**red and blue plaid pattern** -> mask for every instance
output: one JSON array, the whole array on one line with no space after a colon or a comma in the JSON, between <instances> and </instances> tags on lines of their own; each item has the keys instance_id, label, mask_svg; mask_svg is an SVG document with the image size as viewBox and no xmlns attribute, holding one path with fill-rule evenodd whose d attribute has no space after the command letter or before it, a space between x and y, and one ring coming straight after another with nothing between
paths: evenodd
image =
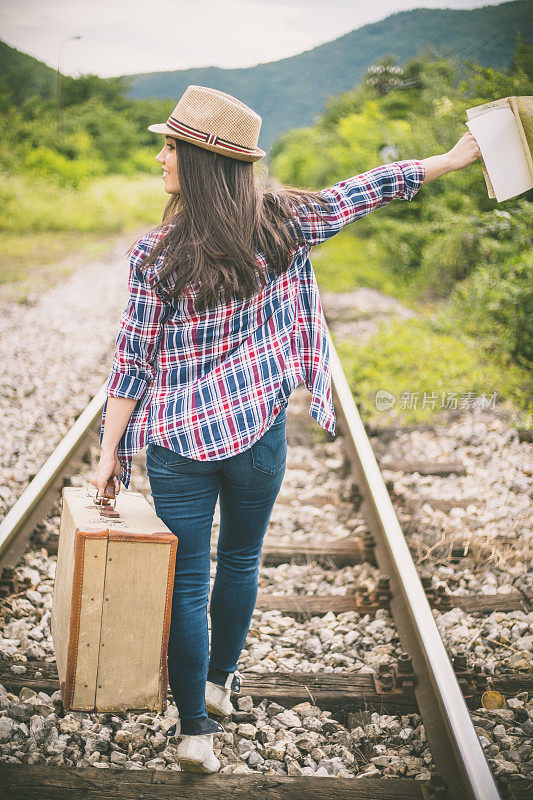
<instances>
[{"instance_id":1,"label":"red and blue plaid pattern","mask_svg":"<svg viewBox=\"0 0 533 800\"><path fill-rule=\"evenodd\" d=\"M140 238L131 253L129 283L130 297L121 319L112 369L107 384L107 396L134 398L138 401L118 446L122 481L126 489L130 484L132 456L150 441L197 460L221 460L250 448L270 426L281 409L287 405L291 393L303 380L311 395L309 414L327 431L334 434L335 416L332 400L328 341L316 277L309 258L310 247L332 237L346 225L399 197L411 201L422 183L426 172L419 160L406 160L380 166L342 181L319 193L332 202L332 213L327 213L317 204L293 207L293 218L305 242L295 246L291 266L277 277L258 252L257 258L267 269L268 283L251 299L222 301L215 308L196 313L193 302L197 288L169 303L155 291L155 282L165 254L146 270L142 269L143 261L166 230ZM101 433L105 422L106 404L102 418Z\"/></svg>"}]
</instances>

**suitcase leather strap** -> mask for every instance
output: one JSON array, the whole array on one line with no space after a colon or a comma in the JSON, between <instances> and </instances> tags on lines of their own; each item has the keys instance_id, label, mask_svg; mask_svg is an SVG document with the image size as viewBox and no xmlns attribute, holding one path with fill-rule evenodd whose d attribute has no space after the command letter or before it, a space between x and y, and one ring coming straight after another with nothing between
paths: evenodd
<instances>
[{"instance_id":1,"label":"suitcase leather strap","mask_svg":"<svg viewBox=\"0 0 533 800\"><path fill-rule=\"evenodd\" d=\"M116 519L120 517L119 513L116 509L116 497L114 489L114 484L112 479L110 479L105 488L103 496L100 497L97 489L96 496L93 501L97 507L101 517L106 518L112 518ZM111 505L111 500L113 501Z\"/></svg>"}]
</instances>

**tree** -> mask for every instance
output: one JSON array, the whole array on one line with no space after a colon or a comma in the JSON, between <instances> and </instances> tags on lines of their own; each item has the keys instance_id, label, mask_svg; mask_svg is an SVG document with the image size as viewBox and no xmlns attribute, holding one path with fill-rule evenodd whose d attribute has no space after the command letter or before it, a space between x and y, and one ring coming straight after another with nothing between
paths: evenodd
<instances>
[{"instance_id":1,"label":"tree","mask_svg":"<svg viewBox=\"0 0 533 800\"><path fill-rule=\"evenodd\" d=\"M522 41L520 31L518 31L516 44L509 70L512 75L516 75L523 72L529 81L533 83L533 48Z\"/></svg>"},{"instance_id":2,"label":"tree","mask_svg":"<svg viewBox=\"0 0 533 800\"><path fill-rule=\"evenodd\" d=\"M62 76L62 94L64 107L80 104L92 99L101 101L107 106L119 110L124 109L129 103L127 96L130 86L131 79L126 76L103 79L92 73L75 78L68 76Z\"/></svg>"}]
</instances>

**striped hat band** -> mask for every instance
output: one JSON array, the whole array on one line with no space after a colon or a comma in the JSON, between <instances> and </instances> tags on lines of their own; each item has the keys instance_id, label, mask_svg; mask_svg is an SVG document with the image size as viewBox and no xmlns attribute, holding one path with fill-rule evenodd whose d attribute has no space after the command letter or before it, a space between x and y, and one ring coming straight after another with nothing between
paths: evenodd
<instances>
[{"instance_id":1,"label":"striped hat band","mask_svg":"<svg viewBox=\"0 0 533 800\"><path fill-rule=\"evenodd\" d=\"M210 134L196 129L178 120L172 114L168 119L166 125L175 132L180 133L207 144L226 148L236 153L255 153L255 148L246 147L224 139L214 134Z\"/></svg>"}]
</instances>

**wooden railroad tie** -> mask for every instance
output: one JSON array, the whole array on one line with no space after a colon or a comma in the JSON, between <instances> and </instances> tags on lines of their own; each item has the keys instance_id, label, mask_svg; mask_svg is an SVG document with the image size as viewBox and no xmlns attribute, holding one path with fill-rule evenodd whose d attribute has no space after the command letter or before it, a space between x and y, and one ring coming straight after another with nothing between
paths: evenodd
<instances>
[{"instance_id":1,"label":"wooden railroad tie","mask_svg":"<svg viewBox=\"0 0 533 800\"><path fill-rule=\"evenodd\" d=\"M285 542L272 537L265 539L262 549L261 563L265 566L276 566L293 560L298 563L309 563L314 561L318 563L339 567L348 566L364 562L375 563L373 552L367 545L364 539L355 537L343 540L327 540L320 544L298 543ZM50 555L57 554L58 544L58 535L50 535L45 540L43 536L41 547L45 547ZM216 560L216 547L214 544L211 549L211 558Z\"/></svg>"},{"instance_id":2,"label":"wooden railroad tie","mask_svg":"<svg viewBox=\"0 0 533 800\"><path fill-rule=\"evenodd\" d=\"M466 467L461 461L447 462L417 462L396 461L387 463L380 462L380 469L383 470L408 473L412 474L416 472L422 475L433 475L442 477L446 477L452 474L462 476L466 475Z\"/></svg>"},{"instance_id":3,"label":"wooden railroad tie","mask_svg":"<svg viewBox=\"0 0 533 800\"><path fill-rule=\"evenodd\" d=\"M1 764L0 800L16 798L27 800L71 800L76 797L97 800L112 798L119 800L138 800L143 797L152 800L244 800L263 800L268 797L284 800L366 800L426 800L430 797L423 789L429 783L403 778L380 779L364 778L356 780L352 778L250 774L223 774L201 775L169 770L136 770L109 768L104 770L95 767L73 768L64 766L40 765Z\"/></svg>"},{"instance_id":4,"label":"wooden railroad tie","mask_svg":"<svg viewBox=\"0 0 533 800\"><path fill-rule=\"evenodd\" d=\"M378 609L389 607L385 592L369 592L356 590L352 593L343 595L305 595L293 594L277 595L260 592L257 597L256 608L263 611L279 610L284 614L302 620L315 616L322 616L330 612L338 614L350 611L361 613L375 614ZM443 611L458 607L468 613L482 612L486 614L496 611L530 610L530 600L518 590L505 594L483 595L458 595L433 593L428 599L431 606Z\"/></svg>"},{"instance_id":5,"label":"wooden railroad tie","mask_svg":"<svg viewBox=\"0 0 533 800\"><path fill-rule=\"evenodd\" d=\"M259 774L223 774L201 775L169 770L127 770L116 768L100 769L96 767L75 768L51 765L1 764L0 800L17 797L26 800L70 800L77 797L93 800L112 798L119 800L138 800L143 797L152 800L243 800L263 800L270 797L280 800L390 800L429 800L443 795L434 792L439 789L440 780L422 781L405 778L357 778L271 775ZM526 780L511 781L513 800L530 800L530 783Z\"/></svg>"},{"instance_id":6,"label":"wooden railroad tie","mask_svg":"<svg viewBox=\"0 0 533 800\"><path fill-rule=\"evenodd\" d=\"M256 703L265 698L289 707L307 701L323 709L338 713L343 713L367 707L380 708L386 707L392 713L412 713L417 711L413 674L404 670L400 659L396 668L380 670L379 674L356 672L352 673L302 672L243 672L241 694L251 696ZM22 687L53 694L59 687L55 662L29 661L24 663L27 672L20 675L12 673L11 666L22 662L11 659L0 661L0 683L9 691L18 693ZM520 691L533 691L533 673L507 673L500 675L469 674L468 670L460 669L464 697L475 700L488 688L498 691L505 696L515 694ZM235 712L239 721L248 721L247 712ZM406 679L402 683L402 672Z\"/></svg>"},{"instance_id":7,"label":"wooden railroad tie","mask_svg":"<svg viewBox=\"0 0 533 800\"><path fill-rule=\"evenodd\" d=\"M380 578L375 591L367 591L365 587L343 595L274 594L259 592L256 603L256 608L263 611L279 610L284 614L304 621L312 616L322 616L330 612L337 614L350 611L374 615L379 608L388 608L391 595L386 578ZM529 595L516 590L503 594L479 595L453 595L442 587L432 588L425 587L428 600L431 606L441 611L459 608L468 613L480 612L487 614L496 611L508 612L516 610L530 611L532 603ZM274 544L269 552L267 545L263 549L263 566L282 563L295 553L296 561L306 559L334 563L349 560L352 555L356 558L356 551L349 548L339 547L335 553L322 552L323 548L317 548L314 552L307 546L298 551L288 547L284 549ZM7 572L0 584L0 597L18 593L29 587L29 581L19 584L13 576L8 576ZM211 556L217 557L214 551ZM15 585L18 591L12 590Z\"/></svg>"}]
</instances>

